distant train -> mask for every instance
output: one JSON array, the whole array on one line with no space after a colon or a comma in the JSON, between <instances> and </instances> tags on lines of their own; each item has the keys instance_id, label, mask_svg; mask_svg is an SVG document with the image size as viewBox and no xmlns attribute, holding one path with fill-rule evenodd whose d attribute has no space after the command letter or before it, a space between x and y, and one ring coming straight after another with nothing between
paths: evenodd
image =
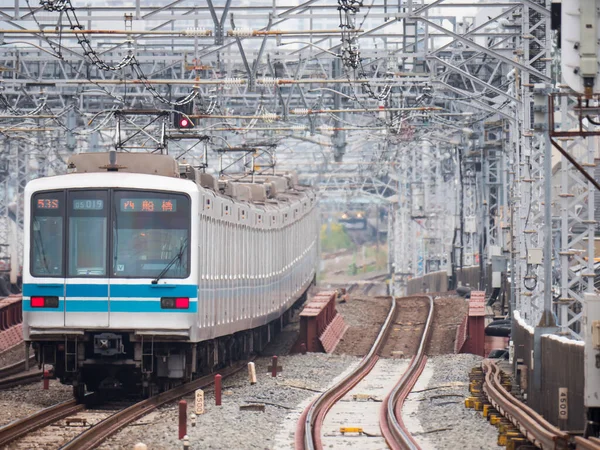
<instances>
[{"instance_id":1,"label":"distant train","mask_svg":"<svg viewBox=\"0 0 600 450\"><path fill-rule=\"evenodd\" d=\"M367 216L366 212L361 210L362 211L348 211L341 213L337 213L337 219L339 223L343 224L346 229L356 229L363 230L367 228Z\"/></svg>"},{"instance_id":2,"label":"distant train","mask_svg":"<svg viewBox=\"0 0 600 450\"><path fill-rule=\"evenodd\" d=\"M53 364L55 376L66 384L72 384L77 398L89 391L118 388L140 389L147 395L191 379L264 347L276 330L289 318L291 306L301 303L314 280L317 261L318 216L314 189L298 185L295 174L256 177L254 182L219 181L166 155L119 153L75 154L68 163L73 173L31 181L25 188L25 249L23 273L24 339L33 346L39 364Z\"/></svg>"}]
</instances>

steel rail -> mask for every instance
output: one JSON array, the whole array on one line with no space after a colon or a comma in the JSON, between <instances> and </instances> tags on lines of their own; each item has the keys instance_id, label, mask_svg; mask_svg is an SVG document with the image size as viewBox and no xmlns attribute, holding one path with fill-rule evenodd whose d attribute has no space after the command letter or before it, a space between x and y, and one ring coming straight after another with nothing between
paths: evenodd
<instances>
[{"instance_id":1,"label":"steel rail","mask_svg":"<svg viewBox=\"0 0 600 450\"><path fill-rule=\"evenodd\" d=\"M73 399L44 409L24 418L12 422L0 428L0 446L5 445L29 433L86 408L84 404L79 404Z\"/></svg>"},{"instance_id":2,"label":"steel rail","mask_svg":"<svg viewBox=\"0 0 600 450\"><path fill-rule=\"evenodd\" d=\"M5 366L0 368L0 379L19 373L25 370L26 365L27 361L24 359L13 364ZM35 356L30 357L30 362L35 362Z\"/></svg>"},{"instance_id":3,"label":"steel rail","mask_svg":"<svg viewBox=\"0 0 600 450\"><path fill-rule=\"evenodd\" d=\"M565 449L569 448L569 435L548 422L543 417L511 395L501 384L500 371L496 363L492 361L487 360L482 362L482 367L485 373L485 382L483 386L483 390L491 404L504 416L513 423L528 440L538 447L544 450L552 450Z\"/></svg>"},{"instance_id":4,"label":"steel rail","mask_svg":"<svg viewBox=\"0 0 600 450\"><path fill-rule=\"evenodd\" d=\"M600 439L595 437L585 438L578 436L574 439L576 450L600 450Z\"/></svg>"},{"instance_id":5,"label":"steel rail","mask_svg":"<svg viewBox=\"0 0 600 450\"><path fill-rule=\"evenodd\" d=\"M321 437L320 431L322 423L329 409L344 395L369 373L379 358L377 354L381 348L392 325L396 313L397 303L395 298L391 296L391 306L385 321L374 343L369 352L361 361L355 369L331 388L323 393L308 406L300 417L296 431L296 450L313 450L322 448Z\"/></svg>"},{"instance_id":6,"label":"steel rail","mask_svg":"<svg viewBox=\"0 0 600 450\"><path fill-rule=\"evenodd\" d=\"M418 349L409 366L402 376L400 380L392 390L385 398L380 411L380 427L382 434L388 445L392 450L401 449L407 449L414 450L421 449L405 426L402 419L402 407L405 400L412 390L424 368L427 360L426 354L426 350L431 338L434 307L434 301L432 296L423 296L429 299L429 309L427 319L423 331Z\"/></svg>"},{"instance_id":7,"label":"steel rail","mask_svg":"<svg viewBox=\"0 0 600 450\"><path fill-rule=\"evenodd\" d=\"M62 450L86 450L93 449L122 428L164 404L171 402L196 390L211 385L214 381L214 374L210 374L157 395L137 403L122 410L110 416L88 429L60 448ZM247 361L230 367L220 372L223 378L228 377L238 372L247 366Z\"/></svg>"},{"instance_id":8,"label":"steel rail","mask_svg":"<svg viewBox=\"0 0 600 450\"><path fill-rule=\"evenodd\" d=\"M0 379L0 390L4 390L13 387L31 383L41 380L43 375L43 371L34 371L36 372L21 374Z\"/></svg>"}]
</instances>

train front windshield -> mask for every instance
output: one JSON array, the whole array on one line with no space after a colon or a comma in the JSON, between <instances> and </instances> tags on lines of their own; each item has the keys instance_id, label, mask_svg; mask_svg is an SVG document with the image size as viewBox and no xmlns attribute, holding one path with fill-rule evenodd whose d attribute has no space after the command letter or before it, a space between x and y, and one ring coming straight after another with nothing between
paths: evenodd
<instances>
[{"instance_id":1,"label":"train front windshield","mask_svg":"<svg viewBox=\"0 0 600 450\"><path fill-rule=\"evenodd\" d=\"M31 275L39 277L97 277L128 278L186 278L189 274L190 201L186 195L151 191L101 190L70 190L37 193L33 196L31 216Z\"/></svg>"},{"instance_id":2,"label":"train front windshield","mask_svg":"<svg viewBox=\"0 0 600 450\"><path fill-rule=\"evenodd\" d=\"M189 250L190 208L188 196L154 192L116 191L113 200L113 257L114 261L112 275L116 277L155 278L159 275L170 278L186 278L189 273Z\"/></svg>"}]
</instances>

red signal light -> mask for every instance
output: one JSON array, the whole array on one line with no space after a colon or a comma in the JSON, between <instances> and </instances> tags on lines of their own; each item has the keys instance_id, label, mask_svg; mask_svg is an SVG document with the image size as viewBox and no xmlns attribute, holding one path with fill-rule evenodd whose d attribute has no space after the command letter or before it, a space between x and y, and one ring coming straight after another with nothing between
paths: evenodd
<instances>
[{"instance_id":1,"label":"red signal light","mask_svg":"<svg viewBox=\"0 0 600 450\"><path fill-rule=\"evenodd\" d=\"M45 301L44 297L31 297L30 303L31 301L31 307L37 308L38 307L44 307L45 305Z\"/></svg>"},{"instance_id":2,"label":"red signal light","mask_svg":"<svg viewBox=\"0 0 600 450\"><path fill-rule=\"evenodd\" d=\"M175 303L176 310L177 309L189 309L189 298L176 298Z\"/></svg>"},{"instance_id":3,"label":"red signal light","mask_svg":"<svg viewBox=\"0 0 600 450\"><path fill-rule=\"evenodd\" d=\"M184 117L180 119L179 126L181 128L186 128L190 127L190 123L189 119L188 119Z\"/></svg>"}]
</instances>

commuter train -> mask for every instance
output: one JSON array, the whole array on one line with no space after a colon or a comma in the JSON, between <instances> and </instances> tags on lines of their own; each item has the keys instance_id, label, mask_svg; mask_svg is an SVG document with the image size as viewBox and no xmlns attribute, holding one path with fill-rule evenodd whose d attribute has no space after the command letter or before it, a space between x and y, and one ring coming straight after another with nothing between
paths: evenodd
<instances>
[{"instance_id":1,"label":"commuter train","mask_svg":"<svg viewBox=\"0 0 600 450\"><path fill-rule=\"evenodd\" d=\"M88 391L119 388L139 389L149 396L174 384L188 381L263 348L275 333L290 317L292 307L300 305L315 277L318 252L318 216L314 189L299 185L294 173L255 177L251 182L218 180L187 165L181 165L168 155L108 152L73 155L69 161L70 174L32 180L25 188L25 249L23 273L23 331L28 350L33 347L39 365L52 365L54 375L66 384L72 384L76 398Z\"/></svg>"}]
</instances>

